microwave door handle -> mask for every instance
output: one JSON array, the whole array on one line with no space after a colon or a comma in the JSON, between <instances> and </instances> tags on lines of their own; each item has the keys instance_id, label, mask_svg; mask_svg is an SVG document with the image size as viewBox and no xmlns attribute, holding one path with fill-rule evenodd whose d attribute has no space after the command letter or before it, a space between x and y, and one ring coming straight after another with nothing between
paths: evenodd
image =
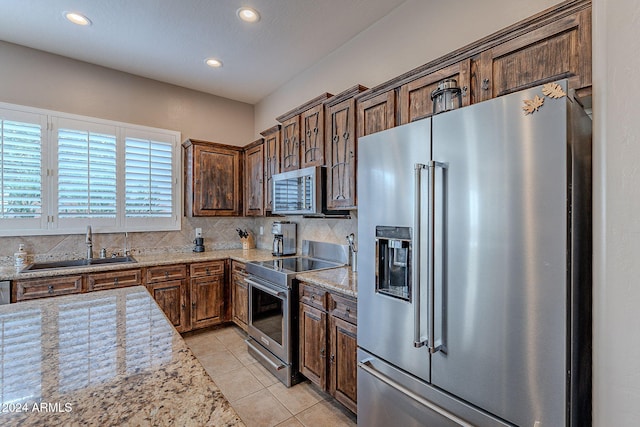
<instances>
[{"instance_id":1,"label":"microwave door handle","mask_svg":"<svg viewBox=\"0 0 640 427\"><path fill-rule=\"evenodd\" d=\"M413 229L414 233L413 240L413 264L412 275L414 319L414 333L413 346L418 348L423 346L429 342L421 337L421 312L420 289L420 264L421 256L420 252L421 246L421 187L422 189L421 176L422 172L427 166L423 164L416 163L414 166L415 179L414 192L414 214Z\"/></svg>"}]
</instances>

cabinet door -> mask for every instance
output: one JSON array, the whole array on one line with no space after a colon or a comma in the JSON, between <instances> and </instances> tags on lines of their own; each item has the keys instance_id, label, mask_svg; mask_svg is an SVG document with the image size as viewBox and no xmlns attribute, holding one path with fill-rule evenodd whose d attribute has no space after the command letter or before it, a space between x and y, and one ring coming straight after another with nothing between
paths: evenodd
<instances>
[{"instance_id":1,"label":"cabinet door","mask_svg":"<svg viewBox=\"0 0 640 427\"><path fill-rule=\"evenodd\" d=\"M265 192L264 196L265 208L266 211L271 211L273 207L273 199L272 176L275 174L280 173L280 128L278 125L275 129L268 133L263 134L264 138L264 172Z\"/></svg>"},{"instance_id":2,"label":"cabinet door","mask_svg":"<svg viewBox=\"0 0 640 427\"><path fill-rule=\"evenodd\" d=\"M327 163L328 167L327 180L327 208L332 209L338 209L355 208L357 204L356 199L356 132L356 121L355 100L352 98L335 105L327 107L326 139Z\"/></svg>"},{"instance_id":3,"label":"cabinet door","mask_svg":"<svg viewBox=\"0 0 640 427\"><path fill-rule=\"evenodd\" d=\"M241 186L242 176L241 151L221 147L202 145L195 145L194 150L194 164L193 171L194 177L193 212L194 216L242 216L242 201Z\"/></svg>"},{"instance_id":4,"label":"cabinet door","mask_svg":"<svg viewBox=\"0 0 640 427\"><path fill-rule=\"evenodd\" d=\"M358 122L357 125L358 132L357 136L360 137L388 129L393 128L396 124L395 90L390 90L372 98L357 103Z\"/></svg>"},{"instance_id":5,"label":"cabinet door","mask_svg":"<svg viewBox=\"0 0 640 427\"><path fill-rule=\"evenodd\" d=\"M240 326L243 330L247 331L248 313L248 291L246 283L244 281L244 276L239 274L233 274L232 287L232 303L233 311L232 309L233 322Z\"/></svg>"},{"instance_id":6,"label":"cabinet door","mask_svg":"<svg viewBox=\"0 0 640 427\"><path fill-rule=\"evenodd\" d=\"M264 182L264 154L263 145L261 144L246 150L245 155L245 189L244 193L245 199L245 216L264 216L264 195L265 191Z\"/></svg>"},{"instance_id":7,"label":"cabinet door","mask_svg":"<svg viewBox=\"0 0 640 427\"><path fill-rule=\"evenodd\" d=\"M470 70L471 62L469 58L465 60L429 74L401 86L399 96L400 124L406 124L429 116L433 114L433 103L431 98L431 94L437 87L439 82L445 79L455 79L462 92L462 106L466 106L470 104L469 88L470 84Z\"/></svg>"},{"instance_id":8,"label":"cabinet door","mask_svg":"<svg viewBox=\"0 0 640 427\"><path fill-rule=\"evenodd\" d=\"M472 78L471 83L473 102L482 101L547 82L565 78L569 78L569 87L576 89L591 85L591 12L589 8L564 17L499 45L480 54L472 66Z\"/></svg>"},{"instance_id":9,"label":"cabinet door","mask_svg":"<svg viewBox=\"0 0 640 427\"><path fill-rule=\"evenodd\" d=\"M324 105L320 104L304 112L300 115L301 125L300 148L301 168L316 166L323 166L325 162L324 123Z\"/></svg>"},{"instance_id":10,"label":"cabinet door","mask_svg":"<svg viewBox=\"0 0 640 427\"><path fill-rule=\"evenodd\" d=\"M329 345L330 349L329 362L329 393L337 400L353 412L357 412L357 327L354 325L336 317L330 315L329 324L330 330Z\"/></svg>"},{"instance_id":11,"label":"cabinet door","mask_svg":"<svg viewBox=\"0 0 640 427\"><path fill-rule=\"evenodd\" d=\"M186 285L184 280L171 280L147 285L147 288L155 300L169 320L178 332L184 332L190 329L186 312Z\"/></svg>"},{"instance_id":12,"label":"cabinet door","mask_svg":"<svg viewBox=\"0 0 640 427\"><path fill-rule=\"evenodd\" d=\"M316 384L324 390L326 387L326 372L327 368L326 351L326 313L313 307L300 303L300 372L308 379Z\"/></svg>"},{"instance_id":13,"label":"cabinet door","mask_svg":"<svg viewBox=\"0 0 640 427\"><path fill-rule=\"evenodd\" d=\"M191 325L193 329L209 326L222 323L224 316L224 276L216 276L191 279L190 293L191 299Z\"/></svg>"},{"instance_id":14,"label":"cabinet door","mask_svg":"<svg viewBox=\"0 0 640 427\"><path fill-rule=\"evenodd\" d=\"M281 153L282 157L281 162L281 170L284 172L299 169L300 165L300 149L299 145L300 135L300 116L296 115L282 123L282 138Z\"/></svg>"}]
</instances>

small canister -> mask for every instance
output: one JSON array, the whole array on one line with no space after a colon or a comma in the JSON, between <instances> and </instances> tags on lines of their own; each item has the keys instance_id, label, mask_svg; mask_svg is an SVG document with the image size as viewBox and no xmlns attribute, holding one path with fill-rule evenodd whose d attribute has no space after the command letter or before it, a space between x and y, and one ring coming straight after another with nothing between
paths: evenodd
<instances>
[{"instance_id":1,"label":"small canister","mask_svg":"<svg viewBox=\"0 0 640 427\"><path fill-rule=\"evenodd\" d=\"M19 248L17 252L14 253L14 261L16 269L20 269L24 268L27 264L27 255L28 255L25 249L24 248L24 244L19 244Z\"/></svg>"}]
</instances>

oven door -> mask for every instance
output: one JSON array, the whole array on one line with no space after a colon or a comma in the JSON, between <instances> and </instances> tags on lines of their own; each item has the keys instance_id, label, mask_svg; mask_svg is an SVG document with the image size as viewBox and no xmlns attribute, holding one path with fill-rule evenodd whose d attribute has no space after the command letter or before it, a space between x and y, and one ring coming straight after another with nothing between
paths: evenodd
<instances>
[{"instance_id":1,"label":"oven door","mask_svg":"<svg viewBox=\"0 0 640 427\"><path fill-rule=\"evenodd\" d=\"M290 313L289 302L290 290L260 279L252 275L245 279L248 285L249 301L248 335L286 364L291 364L290 339Z\"/></svg>"}]
</instances>

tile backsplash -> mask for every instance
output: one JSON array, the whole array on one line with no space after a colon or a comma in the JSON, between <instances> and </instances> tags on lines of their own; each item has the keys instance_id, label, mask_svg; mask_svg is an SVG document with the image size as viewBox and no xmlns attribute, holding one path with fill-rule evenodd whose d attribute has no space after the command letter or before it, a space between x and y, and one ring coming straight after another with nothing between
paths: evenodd
<instances>
[{"instance_id":1,"label":"tile backsplash","mask_svg":"<svg viewBox=\"0 0 640 427\"><path fill-rule=\"evenodd\" d=\"M285 220L297 223L298 253L300 249L302 240L316 240L342 244L346 244L346 236L351 233L357 234L357 220L355 210L350 219L328 219L304 218L296 216L288 217L262 217L256 218L242 217L220 218L183 218L181 231L127 233L127 247L132 255L168 252L187 252L192 250L195 236L195 228L202 228L206 250L242 248L236 228L250 231L256 239L256 246L261 249L272 249L271 225L274 221ZM20 243L24 243L29 256L29 261L36 259L40 261L85 258L87 250L84 234L66 235L9 237L0 237L0 265L13 264L13 255L17 250ZM125 243L125 233L99 233L93 232L93 246L94 256L99 256L101 248L105 248L109 257L113 252L122 253ZM263 226L263 235L259 236L259 228Z\"/></svg>"}]
</instances>

